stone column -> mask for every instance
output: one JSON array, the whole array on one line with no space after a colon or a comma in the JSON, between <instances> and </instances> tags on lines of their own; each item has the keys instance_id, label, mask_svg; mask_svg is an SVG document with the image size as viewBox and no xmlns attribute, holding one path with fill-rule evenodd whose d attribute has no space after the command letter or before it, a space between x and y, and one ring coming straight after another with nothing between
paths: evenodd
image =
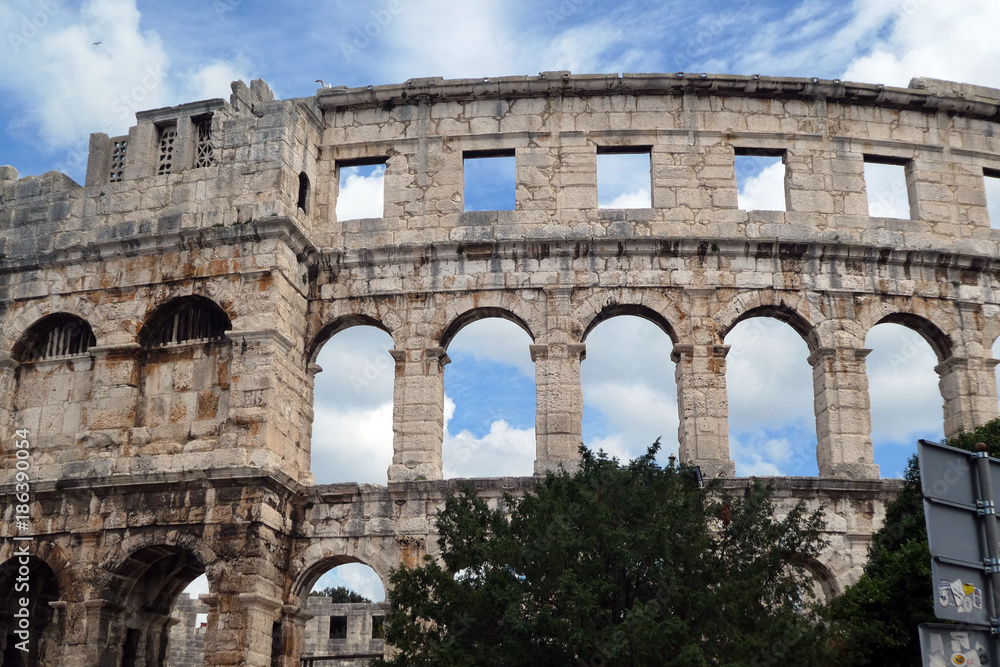
<instances>
[{"instance_id":1,"label":"stone column","mask_svg":"<svg viewBox=\"0 0 1000 667\"><path fill-rule=\"evenodd\" d=\"M868 381L865 366L865 358L872 350L856 348L818 348L807 358L813 370L814 404L817 438L817 458L820 476L856 479L879 479L879 468L873 462L873 446L871 438L871 420Z\"/></svg>"},{"instance_id":2,"label":"stone column","mask_svg":"<svg viewBox=\"0 0 1000 667\"><path fill-rule=\"evenodd\" d=\"M271 667L272 630L274 622L280 618L281 602L267 596L250 592L244 593L201 596L209 608L205 640L206 667Z\"/></svg>"},{"instance_id":3,"label":"stone column","mask_svg":"<svg viewBox=\"0 0 1000 667\"><path fill-rule=\"evenodd\" d=\"M950 357L936 366L935 370L939 376L939 385L944 404L944 434L947 439L953 437L962 431L970 431L998 416L998 405L995 369L1000 360L978 357Z\"/></svg>"},{"instance_id":4,"label":"stone column","mask_svg":"<svg viewBox=\"0 0 1000 667\"><path fill-rule=\"evenodd\" d=\"M92 432L100 432L107 436L107 441L115 446L124 445L126 431L136 426L136 417L138 409L142 348L137 344L131 343L126 345L111 347L99 346L91 347L89 351L94 358L94 388L92 401L87 411L87 429Z\"/></svg>"},{"instance_id":5,"label":"stone column","mask_svg":"<svg viewBox=\"0 0 1000 667\"><path fill-rule=\"evenodd\" d=\"M306 623L314 616L296 605L284 605L282 609L282 622L283 628L282 635L283 641L281 662L276 667L299 667L301 658L306 648L305 638L306 630Z\"/></svg>"},{"instance_id":6,"label":"stone column","mask_svg":"<svg viewBox=\"0 0 1000 667\"><path fill-rule=\"evenodd\" d=\"M390 351L396 363L395 372L393 407L393 461L388 472L389 481L429 480L442 478L442 448L444 417L444 367L450 360L442 347L435 347L426 349L394 350Z\"/></svg>"},{"instance_id":7,"label":"stone column","mask_svg":"<svg viewBox=\"0 0 1000 667\"><path fill-rule=\"evenodd\" d=\"M16 363L9 354L4 353L0 355L0 432L8 439L13 437L14 413L14 398L16 387L15 375ZM14 481L13 476L16 471L14 465L5 460L3 460L3 469L0 473L0 483L8 482L6 478L10 476L10 482ZM13 455L9 447L4 447L8 454Z\"/></svg>"},{"instance_id":8,"label":"stone column","mask_svg":"<svg viewBox=\"0 0 1000 667\"><path fill-rule=\"evenodd\" d=\"M585 356L585 345L578 343L554 343L546 345L530 345L530 353L536 369L536 459L533 470L537 476L561 468L573 470L580 459L579 449L582 442L582 423L583 401L580 370L580 365Z\"/></svg>"},{"instance_id":9,"label":"stone column","mask_svg":"<svg viewBox=\"0 0 1000 667\"><path fill-rule=\"evenodd\" d=\"M730 458L728 438L728 403L725 372L725 357L731 347L724 345L706 345L676 344L670 357L676 362L675 376L677 383L679 428L678 429L680 462L699 464L705 477L713 477L719 474L730 477L735 475L735 465Z\"/></svg>"}]
</instances>

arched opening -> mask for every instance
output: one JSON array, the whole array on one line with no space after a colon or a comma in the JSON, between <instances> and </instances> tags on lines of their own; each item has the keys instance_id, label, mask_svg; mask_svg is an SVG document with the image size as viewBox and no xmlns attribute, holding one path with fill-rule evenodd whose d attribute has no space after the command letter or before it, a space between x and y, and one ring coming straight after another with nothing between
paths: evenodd
<instances>
[{"instance_id":1,"label":"arched opening","mask_svg":"<svg viewBox=\"0 0 1000 667\"><path fill-rule=\"evenodd\" d=\"M601 449L623 461L640 456L658 437L662 445L658 457L665 464L669 455L678 453L678 427L676 365L671 359L673 343L670 326L652 311L622 311L614 316L594 318L601 320L590 327L585 337L586 357L581 366L581 381L584 399L583 414L583 442L593 452Z\"/></svg>"},{"instance_id":2,"label":"arched opening","mask_svg":"<svg viewBox=\"0 0 1000 667\"><path fill-rule=\"evenodd\" d=\"M96 345L96 339L91 327L85 320L69 313L56 313L43 318L30 327L13 349L13 357L23 362L29 362L85 354L92 346Z\"/></svg>"},{"instance_id":3,"label":"arched opening","mask_svg":"<svg viewBox=\"0 0 1000 667\"><path fill-rule=\"evenodd\" d=\"M14 428L29 430L35 464L51 464L80 457L77 435L82 432L87 404L92 396L94 359L87 351L97 342L90 325L83 319L67 313L56 313L43 318L30 327L13 348L13 357L20 361L16 371L13 393ZM13 448L4 447L4 457L13 453Z\"/></svg>"},{"instance_id":4,"label":"arched opening","mask_svg":"<svg viewBox=\"0 0 1000 667\"><path fill-rule=\"evenodd\" d=\"M314 411L311 446L312 470L318 483L352 482L386 484L387 474L393 455L393 392L395 363L389 352L394 346L391 336L380 327L360 323L339 331L323 344L315 362L323 372L316 372L314 386Z\"/></svg>"},{"instance_id":5,"label":"arched opening","mask_svg":"<svg viewBox=\"0 0 1000 667\"><path fill-rule=\"evenodd\" d=\"M118 611L112 619L108 634L106 656L112 657L120 667L163 667L167 666L172 611L182 591L205 572L204 564L192 553L182 548L169 545L156 545L141 548L131 554L113 573L113 581L103 595Z\"/></svg>"},{"instance_id":6,"label":"arched opening","mask_svg":"<svg viewBox=\"0 0 1000 667\"><path fill-rule=\"evenodd\" d=\"M310 182L308 177L304 172L300 172L298 179L298 189L297 208L308 214L309 212L310 190Z\"/></svg>"},{"instance_id":7,"label":"arched opening","mask_svg":"<svg viewBox=\"0 0 1000 667\"><path fill-rule=\"evenodd\" d=\"M207 574L201 574L185 587L174 603L171 609L171 618L177 621L170 627L165 663L165 667L184 667L188 665L204 665L205 644L208 622L208 606L200 597L209 594L209 584Z\"/></svg>"},{"instance_id":8,"label":"arched opening","mask_svg":"<svg viewBox=\"0 0 1000 667\"><path fill-rule=\"evenodd\" d=\"M0 590L5 591L0 610L0 663L6 667L32 667L55 664L58 660L57 629L53 622L55 610L51 603L58 601L60 596L59 586L54 571L40 557L26 556L13 556L0 566Z\"/></svg>"},{"instance_id":9,"label":"arched opening","mask_svg":"<svg viewBox=\"0 0 1000 667\"><path fill-rule=\"evenodd\" d=\"M159 308L149 317L139 333L139 340L148 350L175 344L205 342L225 338L225 332L232 328L229 318L223 310L212 300L199 296L187 296L170 301Z\"/></svg>"},{"instance_id":10,"label":"arched opening","mask_svg":"<svg viewBox=\"0 0 1000 667\"><path fill-rule=\"evenodd\" d=\"M533 473L535 454L535 414L536 392L534 366L530 354L531 337L520 320L504 311L502 315L484 308L458 318L445 335L442 345L446 346L450 360L444 371L445 401L445 424L442 451L444 478L473 477L527 476Z\"/></svg>"},{"instance_id":11,"label":"arched opening","mask_svg":"<svg viewBox=\"0 0 1000 667\"><path fill-rule=\"evenodd\" d=\"M731 348L726 358L726 383L729 407L729 437L731 457L735 463L737 476L818 476L817 443L813 399L812 369L808 361L810 351L806 339L813 337L807 323L791 310L758 309L747 312L725 335L725 341Z\"/></svg>"},{"instance_id":12,"label":"arched opening","mask_svg":"<svg viewBox=\"0 0 1000 667\"><path fill-rule=\"evenodd\" d=\"M866 359L870 401L874 459L883 478L902 478L909 459L916 453L916 440L922 438L939 442L943 439L943 410L938 376L934 369L940 358L930 341L940 350L946 350L941 338L930 329L934 326L925 321L920 330L910 327L914 320L888 316L868 331L864 346L872 351Z\"/></svg>"},{"instance_id":13,"label":"arched opening","mask_svg":"<svg viewBox=\"0 0 1000 667\"><path fill-rule=\"evenodd\" d=\"M214 302L202 296L189 296L170 301L152 313L139 332L139 341L145 349L142 359L137 425L149 429L150 447L160 452L186 442L196 435L206 449L211 448L221 434L229 415L231 394L230 383L233 354L232 345L225 332L232 328L229 316ZM146 454L146 445L136 447L137 453Z\"/></svg>"},{"instance_id":14,"label":"arched opening","mask_svg":"<svg viewBox=\"0 0 1000 667\"><path fill-rule=\"evenodd\" d=\"M344 558L333 560L334 566L316 577L304 602L305 611L312 617L305 624L303 658L326 659L332 662L326 663L317 660L317 664L336 664L331 661L354 655L357 661L384 656L385 646L383 629L386 609L384 585L378 575L370 566Z\"/></svg>"}]
</instances>

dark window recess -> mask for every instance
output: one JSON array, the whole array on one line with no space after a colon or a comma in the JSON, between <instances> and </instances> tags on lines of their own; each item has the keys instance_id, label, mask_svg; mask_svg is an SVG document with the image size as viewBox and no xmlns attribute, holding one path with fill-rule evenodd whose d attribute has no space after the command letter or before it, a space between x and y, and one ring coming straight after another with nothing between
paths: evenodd
<instances>
[{"instance_id":1,"label":"dark window recess","mask_svg":"<svg viewBox=\"0 0 1000 667\"><path fill-rule=\"evenodd\" d=\"M200 301L183 303L165 317L154 329L147 346L156 347L185 342L218 339L223 338L230 325L227 317L213 304Z\"/></svg>"},{"instance_id":2,"label":"dark window recess","mask_svg":"<svg viewBox=\"0 0 1000 667\"><path fill-rule=\"evenodd\" d=\"M310 188L310 182L308 177L304 172L300 172L298 179L299 183L297 208L308 214L308 207Z\"/></svg>"},{"instance_id":3,"label":"dark window recess","mask_svg":"<svg viewBox=\"0 0 1000 667\"><path fill-rule=\"evenodd\" d=\"M383 616L372 616L372 639L384 639L385 637L384 625L385 617Z\"/></svg>"},{"instance_id":4,"label":"dark window recess","mask_svg":"<svg viewBox=\"0 0 1000 667\"><path fill-rule=\"evenodd\" d=\"M330 616L330 639L347 639L347 616Z\"/></svg>"},{"instance_id":5,"label":"dark window recess","mask_svg":"<svg viewBox=\"0 0 1000 667\"><path fill-rule=\"evenodd\" d=\"M196 143L195 168L207 167L214 165L214 150L211 131L212 127L212 117L209 115L193 119L196 139Z\"/></svg>"},{"instance_id":6,"label":"dark window recess","mask_svg":"<svg viewBox=\"0 0 1000 667\"><path fill-rule=\"evenodd\" d=\"M171 174L174 156L174 144L177 137L176 125L165 126L160 129L157 174L160 175Z\"/></svg>"},{"instance_id":7,"label":"dark window recess","mask_svg":"<svg viewBox=\"0 0 1000 667\"><path fill-rule=\"evenodd\" d=\"M96 339L89 325L81 320L68 320L53 326L43 333L36 337L25 355L24 361L33 361L56 357L75 355L87 352L90 347L96 345Z\"/></svg>"}]
</instances>

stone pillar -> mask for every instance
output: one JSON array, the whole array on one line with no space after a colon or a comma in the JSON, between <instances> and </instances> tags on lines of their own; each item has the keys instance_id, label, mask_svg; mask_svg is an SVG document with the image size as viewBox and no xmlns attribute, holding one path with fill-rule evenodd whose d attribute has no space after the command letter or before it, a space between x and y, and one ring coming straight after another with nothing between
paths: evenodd
<instances>
[{"instance_id":1,"label":"stone pillar","mask_svg":"<svg viewBox=\"0 0 1000 667\"><path fill-rule=\"evenodd\" d=\"M977 357L950 357L936 366L935 370L939 376L939 385L944 404L944 438L951 438L963 431L970 431L998 416L998 405L995 369L1000 360Z\"/></svg>"},{"instance_id":2,"label":"stone pillar","mask_svg":"<svg viewBox=\"0 0 1000 667\"><path fill-rule=\"evenodd\" d=\"M201 596L208 606L208 620L205 639L206 667L271 667L272 624L279 619L282 606L279 601L264 595L249 592L244 593Z\"/></svg>"},{"instance_id":3,"label":"stone pillar","mask_svg":"<svg viewBox=\"0 0 1000 667\"><path fill-rule=\"evenodd\" d=\"M89 351L94 358L94 388L92 401L86 412L87 418L86 428L92 432L99 432L107 436L107 441L117 447L124 445L126 432L136 425L136 417L138 409L142 348L137 344L132 343L115 347L94 346Z\"/></svg>"},{"instance_id":4,"label":"stone pillar","mask_svg":"<svg viewBox=\"0 0 1000 667\"><path fill-rule=\"evenodd\" d=\"M393 417L393 461L388 472L388 481L430 480L442 478L442 448L444 420L444 366L450 361L443 347L435 347L426 349L394 350L390 351L396 363L395 369Z\"/></svg>"},{"instance_id":5,"label":"stone pillar","mask_svg":"<svg viewBox=\"0 0 1000 667\"><path fill-rule=\"evenodd\" d=\"M533 470L537 476L561 468L571 470L575 468L580 457L579 450L582 443L582 423L583 401L580 370L580 365L585 356L585 345L578 343L555 343L546 345L530 345L530 353L536 369L536 459Z\"/></svg>"},{"instance_id":6,"label":"stone pillar","mask_svg":"<svg viewBox=\"0 0 1000 667\"><path fill-rule=\"evenodd\" d=\"M865 358L872 350L855 348L818 348L807 358L813 370L814 404L817 438L817 458L820 476L856 479L879 479L879 470L873 461L873 446L871 438L871 415Z\"/></svg>"},{"instance_id":7,"label":"stone pillar","mask_svg":"<svg viewBox=\"0 0 1000 667\"><path fill-rule=\"evenodd\" d=\"M3 353L0 357L0 432L8 439L13 437L14 413L14 397L16 389L16 382L15 377L16 363L9 354ZM5 459L0 459L3 465L3 469L0 473L0 483L12 483L14 474L16 470L13 464ZM8 456L14 455L9 446L4 449Z\"/></svg>"},{"instance_id":8,"label":"stone pillar","mask_svg":"<svg viewBox=\"0 0 1000 667\"><path fill-rule=\"evenodd\" d=\"M299 667L301 658L305 651L306 645L305 639L306 633L306 623L314 616L296 605L284 605L282 609L283 641L281 662L274 667Z\"/></svg>"},{"instance_id":9,"label":"stone pillar","mask_svg":"<svg viewBox=\"0 0 1000 667\"><path fill-rule=\"evenodd\" d=\"M725 372L725 358L730 348L726 345L704 345L676 344L670 356L676 364L675 374L677 385L679 426L678 431L680 461L686 463L693 463L701 466L703 474L708 478L720 474L731 477L735 475L735 465L730 458L728 438L728 401Z\"/></svg>"}]
</instances>

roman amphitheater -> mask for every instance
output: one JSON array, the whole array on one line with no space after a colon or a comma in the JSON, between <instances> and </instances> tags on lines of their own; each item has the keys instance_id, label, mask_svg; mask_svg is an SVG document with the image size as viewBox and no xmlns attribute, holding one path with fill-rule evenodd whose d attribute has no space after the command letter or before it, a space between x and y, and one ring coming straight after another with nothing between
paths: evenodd
<instances>
[{"instance_id":1,"label":"roman amphitheater","mask_svg":"<svg viewBox=\"0 0 1000 667\"><path fill-rule=\"evenodd\" d=\"M829 548L812 569L826 595L835 595L859 576L868 544L900 482L881 478L874 462L864 336L877 323L894 322L916 330L936 352L946 437L998 416L992 345L1000 334L1000 230L990 229L984 180L1000 176L1000 90L915 78L906 89L833 80L683 74L591 75L547 71L537 76L465 80L417 79L393 86L321 88L313 97L277 101L264 81L234 82L232 97L141 112L127 136L92 135L84 187L58 171L20 179L13 167L0 167L0 433L2 664L71 667L147 667L169 664L171 610L189 582L206 573L205 666L329 664L307 658L308 594L322 573L341 563L364 562L386 582L391 569L436 553L433 516L457 481L442 479L443 371L450 341L467 323L493 316L512 321L529 334L536 375L536 474L575 464L581 437L580 368L589 332L610 317L637 314L668 334L676 364L680 457L740 488L729 453L725 334L748 317L778 318L802 336L811 351L819 476L774 479L781 502L825 507ZM354 325L375 325L391 335L394 346L393 457L385 485L317 485L309 462L316 355L327 339ZM652 175L648 208L599 208L596 165L601 154L645 155ZM493 156L515 157L514 210L467 212L463 197L464 164ZM744 155L777 156L783 162L785 211L740 211L733 160ZM339 221L335 214L341 168L384 164L383 216ZM876 217L869 209L864 173L870 162L902 166L910 213L907 218ZM15 580L30 570L30 653L21 653ZM529 477L476 479L474 485L489 498L531 487ZM19 461L30 490L16 487Z\"/></svg>"}]
</instances>

